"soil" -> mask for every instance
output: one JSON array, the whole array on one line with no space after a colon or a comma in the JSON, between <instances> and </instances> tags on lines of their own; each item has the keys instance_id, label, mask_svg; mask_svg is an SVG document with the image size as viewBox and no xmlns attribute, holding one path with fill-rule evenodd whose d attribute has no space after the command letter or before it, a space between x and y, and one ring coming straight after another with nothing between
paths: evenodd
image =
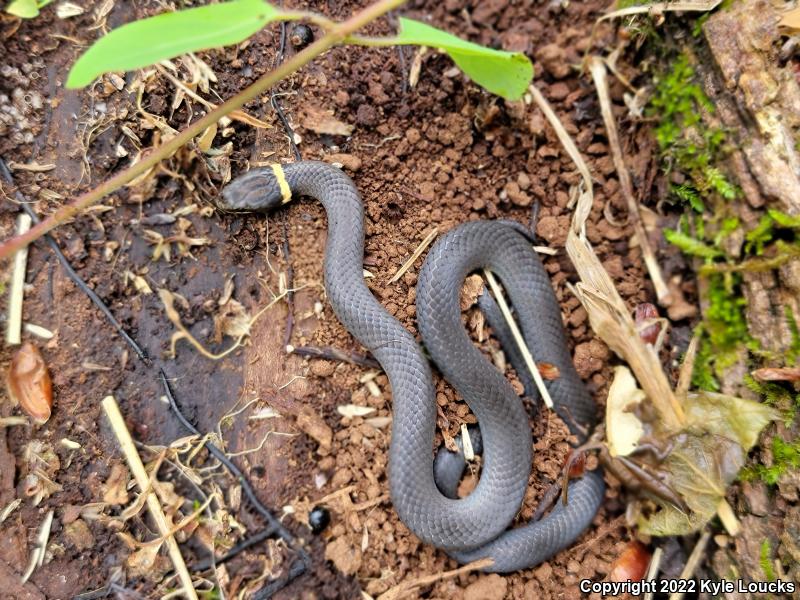
<instances>
[{"instance_id":1,"label":"soil","mask_svg":"<svg viewBox=\"0 0 800 600\"><path fill-rule=\"evenodd\" d=\"M214 155L186 148L137 184L110 195L101 206L53 232L68 259L158 365L164 366L183 411L202 431L221 431L228 452L248 452L235 458L261 498L309 548L315 566L278 595L284 598L375 598L399 583L458 567L444 553L420 543L398 519L388 498L386 471L391 395L386 376L346 362L304 358L284 353L287 305L283 298L259 316L245 345L220 360L206 359L183 339L169 355L174 329L156 292L163 287L178 295L179 318L199 341L216 353L232 346L235 338L215 336L215 318L237 309L223 292L231 280L234 298L252 316L281 293L291 264L294 290L292 346L334 347L347 353L362 352L326 304L321 272L326 222L321 206L309 201L294 202L274 216L236 216L207 209L230 176L272 161L292 159L292 150L266 95L248 104L245 111L270 125L261 129L235 121L213 140ZM560 303L579 372L601 405L611 373L610 351L590 331L586 313L566 287L577 276L563 250L570 214L570 189L580 178L539 110L529 103L504 103L469 83L444 55L426 52L417 85L407 84L414 50L339 48L330 51L281 85L279 99L295 129L303 158L342 163L361 191L366 207L366 267L372 292L410 331L415 332L415 282L422 257L395 284L388 281L434 226L443 232L467 220L510 217L528 225L537 206L536 235L557 253L542 256ZM143 575L130 568L131 548L117 532L152 540L144 515L122 521L123 502L108 502L124 462L100 408L100 399L113 393L136 440L149 447L165 446L187 435L164 402L156 368L140 362L87 298L67 279L48 247L36 242L29 255L24 320L54 332L50 341L24 334L40 346L55 383L53 418L43 427L16 426L0 430L0 508L17 497L25 499L0 527L0 577L15 598L65 598L106 585L110 578L146 597L157 597L162 558ZM128 74L123 82L108 76L84 91L66 91L61 84L78 53L103 30L158 11L157 3L113 3L89 2L83 15L61 20L48 8L34 21L2 21L3 50L0 112L16 116L1 127L0 156L19 165L45 165L44 170L15 169L16 183L41 216L127 165L136 154L191 120L205 109L190 99L175 105L176 87L160 73ZM587 234L630 309L655 298L624 220L625 204L613 169L593 88L576 68L586 51L614 47L616 31L606 24L591 32L605 2L447 2L410 2L402 12L479 43L527 53L535 61L536 81L587 158L597 186ZM503 576L466 573L423 586L409 598L580 598L579 579L602 580L631 538L618 485L613 482L593 527L570 548L535 569ZM267 27L241 46L199 54L216 78L200 96L225 99L270 69L278 50L279 27ZM530 490L518 519L527 521L543 491L557 479L568 450L565 428L553 414L531 420L537 441ZM281 544L261 544L224 566L231 597L251 578L286 567ZM50 474L60 489L35 504L22 487L29 469L24 450L34 440L51 447L59 459ZM652 139L628 127L625 132L635 182L652 181L655 161ZM447 383L438 380L439 426L446 439L472 418ZM55 510L46 559L26 585L19 585L43 517ZM261 521L238 503L235 482L220 475L206 476L224 489L224 504L243 529L258 531ZM186 248L172 243L170 257L154 260L154 235L169 236L182 232L208 242ZM296 4L341 20L367 2ZM18 209L6 184L0 209L0 234L10 238ZM307 529L308 510L321 503L331 511L331 525L317 536ZM190 502L198 494L171 468L159 474ZM336 408L350 403L375 409L366 417L342 417ZM353 128L350 136L318 132L325 118ZM196 540L182 546L189 565L207 556ZM686 343L689 311L676 326L678 346ZM241 537L227 520L218 537L231 543ZM369 27L372 35L391 32L393 17ZM614 84L611 95L624 119L623 88ZM105 501L100 518L85 514L85 505ZM161 222L180 208L187 222ZM13 353L4 346L0 358L5 369ZM141 107L137 112L136 85L142 86ZM476 324L472 307L465 316L470 327ZM63 438L79 443L78 450L62 445ZM671 254L677 272L686 266ZM3 417L15 411L3 401ZM177 76L189 81L185 65Z\"/></svg>"}]
</instances>

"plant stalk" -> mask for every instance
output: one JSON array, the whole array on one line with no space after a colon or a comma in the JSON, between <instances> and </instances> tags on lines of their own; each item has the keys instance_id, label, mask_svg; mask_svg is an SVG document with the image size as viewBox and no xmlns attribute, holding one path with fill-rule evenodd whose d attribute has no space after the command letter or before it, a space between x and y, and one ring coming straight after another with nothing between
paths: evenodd
<instances>
[{"instance_id":1,"label":"plant stalk","mask_svg":"<svg viewBox=\"0 0 800 600\"><path fill-rule=\"evenodd\" d=\"M406 0L380 0L341 23L332 23L324 36L268 73L221 105L181 131L177 136L144 154L142 159L59 209L24 234L11 238L0 245L0 260L6 259L19 249L28 245L134 179L174 153L217 121L265 92L281 80L295 72L332 47L344 42L355 32L371 22L403 4Z\"/></svg>"}]
</instances>

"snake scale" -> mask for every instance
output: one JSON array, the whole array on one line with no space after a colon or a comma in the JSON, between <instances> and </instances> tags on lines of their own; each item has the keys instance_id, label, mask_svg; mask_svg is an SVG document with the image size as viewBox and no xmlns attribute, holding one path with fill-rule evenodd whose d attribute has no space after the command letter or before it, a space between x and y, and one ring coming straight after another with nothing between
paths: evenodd
<instances>
[{"instance_id":1,"label":"snake scale","mask_svg":"<svg viewBox=\"0 0 800 600\"><path fill-rule=\"evenodd\" d=\"M527 412L511 385L471 341L461 321L459 293L466 276L486 267L499 277L512 303L525 340L536 360L556 365L561 375L547 384L558 413L582 442L594 423L595 406L573 366L564 333L559 307L547 276L530 242L518 228L505 221L479 221L462 224L440 238L429 252L419 276L417 291L417 314L420 333L427 350L447 381L458 391L478 419L483 449L483 467L477 487L461 500L441 491L433 469L436 414L435 389L432 371L417 340L374 298L363 278L364 233L362 200L352 180L337 167L314 160L251 170L227 185L219 203L223 209L241 211L269 211L289 201L293 195L314 197L323 204L329 221L323 273L328 299L341 323L378 360L390 381L393 399L392 435L389 456L389 482L392 501L401 520L424 542L442 548L462 563L490 556L494 562L486 571L508 572L535 566L571 544L591 522L602 501L605 486L599 472L589 472L569 484L569 503L556 505L543 519L509 530L522 503L532 465L532 439ZM489 322L503 335L503 323L488 311ZM511 350L510 357L520 373L525 372L516 353Z\"/></svg>"}]
</instances>

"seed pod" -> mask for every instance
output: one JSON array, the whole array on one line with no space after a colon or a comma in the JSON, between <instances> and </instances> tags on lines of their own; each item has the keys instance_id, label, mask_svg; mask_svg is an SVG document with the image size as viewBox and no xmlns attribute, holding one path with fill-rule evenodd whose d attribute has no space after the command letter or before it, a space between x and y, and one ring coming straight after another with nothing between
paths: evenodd
<instances>
[{"instance_id":1,"label":"seed pod","mask_svg":"<svg viewBox=\"0 0 800 600\"><path fill-rule=\"evenodd\" d=\"M640 338L647 344L654 346L657 340L662 327L661 323L656 322L646 326L643 325L649 321L653 321L659 318L658 309L652 304L648 303L638 304L635 310L635 321L639 331Z\"/></svg>"},{"instance_id":2,"label":"seed pod","mask_svg":"<svg viewBox=\"0 0 800 600\"><path fill-rule=\"evenodd\" d=\"M314 41L314 34L312 29L308 26L304 24L298 24L292 28L289 37L290 42L296 50L301 50Z\"/></svg>"},{"instance_id":3,"label":"seed pod","mask_svg":"<svg viewBox=\"0 0 800 600\"><path fill-rule=\"evenodd\" d=\"M12 358L6 381L8 392L12 402L19 404L23 411L30 416L37 425L42 425L50 418L52 406L52 382L46 365L37 347L26 341Z\"/></svg>"}]
</instances>

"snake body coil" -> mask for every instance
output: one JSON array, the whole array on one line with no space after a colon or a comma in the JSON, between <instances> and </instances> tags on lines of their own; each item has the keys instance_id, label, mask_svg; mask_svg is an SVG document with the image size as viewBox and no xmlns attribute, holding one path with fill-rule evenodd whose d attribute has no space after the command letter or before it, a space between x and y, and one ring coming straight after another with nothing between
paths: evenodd
<instances>
[{"instance_id":1,"label":"snake body coil","mask_svg":"<svg viewBox=\"0 0 800 600\"><path fill-rule=\"evenodd\" d=\"M581 440L594 422L594 405L574 369L565 340L559 307L545 272L529 241L516 229L505 222L475 222L462 225L439 239L428 255L418 280L417 309L420 331L431 355L446 379L459 391L478 419L484 449L482 473L475 489L464 499L453 499L441 492L434 477L433 452L436 417L435 391L430 367L415 339L374 297L363 280L363 205L354 183L340 170L325 163L305 161L280 167L253 170L236 179L224 189L222 205L225 209L268 211L287 201L291 194L315 197L323 204L329 218L324 273L327 298L344 327L379 360L390 381L393 398L392 440L389 455L389 478L392 501L402 521L423 541L443 549L462 562L489 556L495 560L489 571L506 572L534 566L569 545L590 523L603 498L603 479L592 471L570 484L568 505L559 504L542 520L507 531L521 505L531 469L531 434L524 406L512 387L471 342L461 322L458 293L468 273L486 267L498 275L510 297L526 341L536 359L557 366L561 377L547 384L558 412Z\"/></svg>"}]
</instances>

